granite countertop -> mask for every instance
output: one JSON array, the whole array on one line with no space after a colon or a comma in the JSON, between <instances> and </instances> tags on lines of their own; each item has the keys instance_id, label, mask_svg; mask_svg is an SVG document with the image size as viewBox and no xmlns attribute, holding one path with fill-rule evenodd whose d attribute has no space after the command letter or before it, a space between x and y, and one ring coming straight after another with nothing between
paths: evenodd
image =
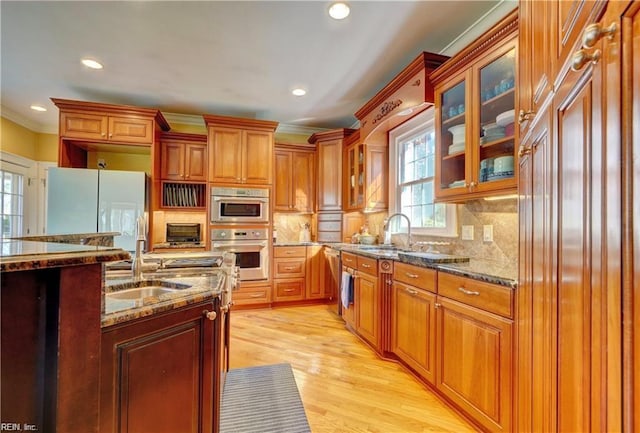
<instances>
[{"instance_id":1,"label":"granite countertop","mask_svg":"<svg viewBox=\"0 0 640 433\"><path fill-rule=\"evenodd\" d=\"M503 262L441 254L434 254L422 252L406 251L392 248L388 246L341 243L324 245L344 252L348 252L376 259L388 259L430 268L478 280L513 288L517 287L518 270L516 262Z\"/></svg>"},{"instance_id":2,"label":"granite countertop","mask_svg":"<svg viewBox=\"0 0 640 433\"><path fill-rule=\"evenodd\" d=\"M50 242L44 242L17 239L13 240L3 240L0 244L0 272L23 271L37 269L97 263L129 259L131 254L119 248L111 247Z\"/></svg>"},{"instance_id":3,"label":"granite countertop","mask_svg":"<svg viewBox=\"0 0 640 433\"><path fill-rule=\"evenodd\" d=\"M166 287L178 289L177 291L155 296L146 297L140 300L125 300L104 298L104 311L101 318L101 327L103 328L186 306L211 300L220 295L225 281L224 272L220 270L205 275L172 277L166 276L148 278L147 285L155 285L161 283ZM104 285L105 294L112 293L131 288L132 278L107 278Z\"/></svg>"},{"instance_id":4,"label":"granite countertop","mask_svg":"<svg viewBox=\"0 0 640 433\"><path fill-rule=\"evenodd\" d=\"M277 242L273 244L274 247L299 246L316 246L325 245L324 243L316 242L308 241L310 242Z\"/></svg>"}]
</instances>

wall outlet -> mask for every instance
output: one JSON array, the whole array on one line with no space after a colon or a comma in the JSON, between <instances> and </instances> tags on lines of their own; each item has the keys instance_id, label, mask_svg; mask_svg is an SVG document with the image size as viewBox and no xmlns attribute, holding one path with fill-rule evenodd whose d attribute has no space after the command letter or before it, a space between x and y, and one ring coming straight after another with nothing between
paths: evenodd
<instances>
[{"instance_id":1,"label":"wall outlet","mask_svg":"<svg viewBox=\"0 0 640 433\"><path fill-rule=\"evenodd\" d=\"M461 239L464 240L473 240L474 238L474 226L470 225L462 225L462 232Z\"/></svg>"},{"instance_id":2,"label":"wall outlet","mask_svg":"<svg viewBox=\"0 0 640 433\"><path fill-rule=\"evenodd\" d=\"M483 241L486 242L493 242L493 226L491 225L484 225L483 228Z\"/></svg>"}]
</instances>

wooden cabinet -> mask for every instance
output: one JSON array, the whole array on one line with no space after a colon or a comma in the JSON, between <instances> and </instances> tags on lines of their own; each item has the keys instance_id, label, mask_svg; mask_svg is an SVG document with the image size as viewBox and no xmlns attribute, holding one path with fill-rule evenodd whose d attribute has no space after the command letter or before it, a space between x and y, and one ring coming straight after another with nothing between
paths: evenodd
<instances>
[{"instance_id":1,"label":"wooden cabinet","mask_svg":"<svg viewBox=\"0 0 640 433\"><path fill-rule=\"evenodd\" d=\"M437 308L436 384L437 389L467 413L487 431L498 432L511 432L512 376L513 372L512 357L513 341L512 343L513 321L438 295Z\"/></svg>"},{"instance_id":2,"label":"wooden cabinet","mask_svg":"<svg viewBox=\"0 0 640 433\"><path fill-rule=\"evenodd\" d=\"M362 141L358 130L345 140L345 145L343 161L344 178L343 197L344 201L343 206L344 211L373 211L386 209L388 205L388 146L364 144Z\"/></svg>"},{"instance_id":3,"label":"wooden cabinet","mask_svg":"<svg viewBox=\"0 0 640 433\"><path fill-rule=\"evenodd\" d=\"M216 183L270 185L272 181L274 140L273 136L278 122L236 118L212 115L203 115L208 129L209 157L209 180Z\"/></svg>"},{"instance_id":4,"label":"wooden cabinet","mask_svg":"<svg viewBox=\"0 0 640 433\"><path fill-rule=\"evenodd\" d=\"M273 295L274 302L283 301L297 301L304 300L306 295L305 282L306 270L307 266L306 259L306 246L274 246L273 274L274 278Z\"/></svg>"},{"instance_id":5,"label":"wooden cabinet","mask_svg":"<svg viewBox=\"0 0 640 433\"><path fill-rule=\"evenodd\" d=\"M268 306L271 302L272 297L271 295L272 289L270 285L265 285L264 283L258 284L250 282L241 282L239 288L233 292L233 301L235 306L240 307Z\"/></svg>"},{"instance_id":6,"label":"wooden cabinet","mask_svg":"<svg viewBox=\"0 0 640 433\"><path fill-rule=\"evenodd\" d=\"M155 109L52 98L53 103L60 109L58 163L59 167L87 168L87 152L100 150L113 152L132 153L150 153L152 145L158 141L160 131L167 131L171 128L160 111Z\"/></svg>"},{"instance_id":7,"label":"wooden cabinet","mask_svg":"<svg viewBox=\"0 0 640 433\"><path fill-rule=\"evenodd\" d=\"M313 151L292 150L276 146L275 155L275 174L274 187L273 210L277 212L286 212L313 213L315 205L315 156Z\"/></svg>"},{"instance_id":8,"label":"wooden cabinet","mask_svg":"<svg viewBox=\"0 0 640 433\"><path fill-rule=\"evenodd\" d=\"M218 431L219 420L213 417L219 410L220 396L214 394L217 387L215 382L219 380L219 362L218 351L219 321L208 319L207 312L218 313L219 305L217 300L137 320L105 329L102 336L100 411L100 432L138 432L142 431L165 432L187 432Z\"/></svg>"},{"instance_id":9,"label":"wooden cabinet","mask_svg":"<svg viewBox=\"0 0 640 433\"><path fill-rule=\"evenodd\" d=\"M354 294L356 309L356 331L377 350L380 346L380 331L379 324L381 317L379 309L380 303L380 292L378 284L376 260L373 260L374 264L372 273L363 272L359 270L355 280L355 296ZM362 258L358 257L359 261Z\"/></svg>"},{"instance_id":10,"label":"wooden cabinet","mask_svg":"<svg viewBox=\"0 0 640 433\"><path fill-rule=\"evenodd\" d=\"M317 196L317 209L319 212L328 211L342 211L342 168L343 146L344 139L354 132L354 130L348 129L340 129L319 133L315 133L309 138L309 142L317 145L317 171L318 175Z\"/></svg>"},{"instance_id":11,"label":"wooden cabinet","mask_svg":"<svg viewBox=\"0 0 640 433\"><path fill-rule=\"evenodd\" d=\"M517 47L517 12L514 11L478 40L444 64L430 76L435 87L436 115L435 193L437 201L461 201L471 198L516 192L516 170L514 159L516 155L514 119Z\"/></svg>"},{"instance_id":12,"label":"wooden cabinet","mask_svg":"<svg viewBox=\"0 0 640 433\"><path fill-rule=\"evenodd\" d=\"M324 247L320 245L308 245L306 249L306 299L333 299L337 294L337 290L331 284L333 279L330 268L324 253Z\"/></svg>"},{"instance_id":13,"label":"wooden cabinet","mask_svg":"<svg viewBox=\"0 0 640 433\"><path fill-rule=\"evenodd\" d=\"M628 191L634 182L626 163L634 158L624 153L631 145L633 93L629 79L638 68L637 56L630 54L638 33L637 2L549 2L552 22L530 17L526 23L536 34L549 33L552 43L551 57L553 90L537 112L532 114L521 143L520 260L521 265L517 308L518 313L516 426L523 431L634 431L634 393L629 385L634 375L631 358L624 358L624 323L631 323L631 313L625 318L625 280L620 271L632 235L624 230L630 214ZM601 31L613 25L616 29L609 35ZM584 25L598 23L587 31Z\"/></svg>"},{"instance_id":14,"label":"wooden cabinet","mask_svg":"<svg viewBox=\"0 0 640 433\"><path fill-rule=\"evenodd\" d=\"M161 170L160 175L162 179L169 180L203 182L207 181L207 136L198 134L166 133L161 136Z\"/></svg>"},{"instance_id":15,"label":"wooden cabinet","mask_svg":"<svg viewBox=\"0 0 640 433\"><path fill-rule=\"evenodd\" d=\"M397 281L393 283L391 351L428 382L435 385L435 309L436 295L430 292Z\"/></svg>"}]
</instances>

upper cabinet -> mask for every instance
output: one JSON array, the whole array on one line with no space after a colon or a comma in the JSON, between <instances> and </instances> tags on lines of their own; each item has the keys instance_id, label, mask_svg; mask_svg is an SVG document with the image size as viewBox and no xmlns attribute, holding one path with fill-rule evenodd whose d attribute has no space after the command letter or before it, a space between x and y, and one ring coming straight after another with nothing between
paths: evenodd
<instances>
[{"instance_id":1,"label":"upper cabinet","mask_svg":"<svg viewBox=\"0 0 640 433\"><path fill-rule=\"evenodd\" d=\"M59 154L58 165L62 167L87 168L87 151L93 151L106 150L127 153L149 153L153 144L157 142L161 131L167 131L171 128L160 111L153 109L51 98L60 111L59 120Z\"/></svg>"},{"instance_id":2,"label":"upper cabinet","mask_svg":"<svg viewBox=\"0 0 640 433\"><path fill-rule=\"evenodd\" d=\"M317 198L317 211L342 211L342 165L343 145L345 138L355 132L351 129L338 129L314 134L309 139L309 143L317 145L317 171L318 175Z\"/></svg>"},{"instance_id":3,"label":"upper cabinet","mask_svg":"<svg viewBox=\"0 0 640 433\"><path fill-rule=\"evenodd\" d=\"M463 201L470 198L516 192L516 168L514 162L516 156L515 115L517 44L517 12L516 10L483 36L429 76L435 87L436 119L436 200L441 201Z\"/></svg>"},{"instance_id":4,"label":"upper cabinet","mask_svg":"<svg viewBox=\"0 0 640 433\"><path fill-rule=\"evenodd\" d=\"M207 139L206 135L198 134L174 133L170 132L162 135L161 142L161 179L170 180L203 182L207 181Z\"/></svg>"},{"instance_id":5,"label":"upper cabinet","mask_svg":"<svg viewBox=\"0 0 640 433\"><path fill-rule=\"evenodd\" d=\"M383 210L388 207L388 147L384 145L370 145L363 143L360 137L360 131L357 131L346 139L343 164L345 172L343 178L343 207L345 211L364 211Z\"/></svg>"},{"instance_id":6,"label":"upper cabinet","mask_svg":"<svg viewBox=\"0 0 640 433\"><path fill-rule=\"evenodd\" d=\"M278 123L269 121L238 118L213 115L203 115L208 130L209 154L209 180L216 183L270 185L272 181L274 138L274 133Z\"/></svg>"},{"instance_id":7,"label":"upper cabinet","mask_svg":"<svg viewBox=\"0 0 640 433\"><path fill-rule=\"evenodd\" d=\"M276 145L275 154L275 170L274 191L273 210L277 212L288 212L313 213L315 201L315 151Z\"/></svg>"}]
</instances>

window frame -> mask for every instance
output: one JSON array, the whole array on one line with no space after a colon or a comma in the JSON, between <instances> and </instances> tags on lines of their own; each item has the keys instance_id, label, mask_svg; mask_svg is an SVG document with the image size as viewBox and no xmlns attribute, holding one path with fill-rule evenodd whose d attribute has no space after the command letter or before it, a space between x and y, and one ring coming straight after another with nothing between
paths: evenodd
<instances>
[{"instance_id":1,"label":"window frame","mask_svg":"<svg viewBox=\"0 0 640 433\"><path fill-rule=\"evenodd\" d=\"M397 127L389 131L389 215L401 211L400 201L401 193L399 190L399 174L400 148L399 144L407 139L416 135L431 125L435 128L435 107L429 107ZM446 226L443 228L411 227L412 234L423 235L447 237L458 237L457 210L457 206L453 204L445 204L445 216ZM435 183L435 176L432 178ZM437 164L436 160L433 164Z\"/></svg>"}]
</instances>

